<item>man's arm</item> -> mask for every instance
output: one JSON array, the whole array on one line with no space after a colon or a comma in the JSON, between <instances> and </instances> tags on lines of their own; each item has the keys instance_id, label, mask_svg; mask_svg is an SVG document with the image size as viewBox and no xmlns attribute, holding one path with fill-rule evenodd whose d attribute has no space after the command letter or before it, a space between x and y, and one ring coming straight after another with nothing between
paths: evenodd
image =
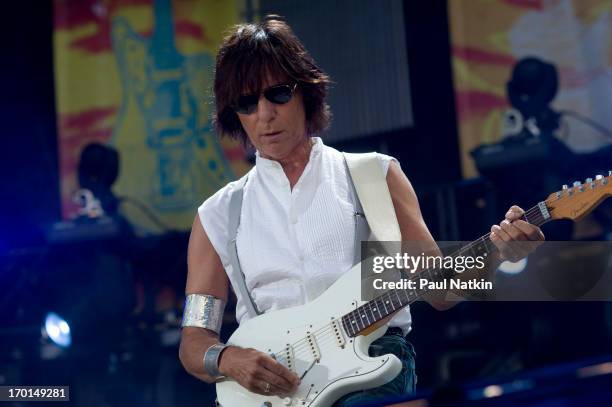
<instances>
[{"instance_id":1,"label":"man's arm","mask_svg":"<svg viewBox=\"0 0 612 407\"><path fill-rule=\"evenodd\" d=\"M495 244L499 251L488 257L485 268L479 272L479 270L467 271L460 274L458 278L467 279L478 277L487 278L483 273L490 275L499 265L503 260L517 261L535 250L544 240L544 236L539 227L520 220L524 212L520 207L512 206L505 215L505 219L500 224L491 226L491 241ZM442 255L422 217L418 200L409 180L398 165L393 160L390 164L386 179L398 221L403 241L418 242L429 255ZM423 298L437 310L445 310L457 304L461 299L449 300L445 294L439 292Z\"/></svg>"},{"instance_id":2,"label":"man's arm","mask_svg":"<svg viewBox=\"0 0 612 407\"><path fill-rule=\"evenodd\" d=\"M202 226L197 215L191 229L188 251L188 272L186 288L186 295L195 294L204 294L213 296L227 302L229 282L220 260ZM204 372L203 357L207 349L214 344L219 342L219 337L215 332L203 328L193 327L186 327L182 329L179 357L185 369L191 374L201 380L211 383L215 380Z\"/></svg>"},{"instance_id":3,"label":"man's arm","mask_svg":"<svg viewBox=\"0 0 612 407\"><path fill-rule=\"evenodd\" d=\"M299 382L298 377L266 354L255 350L229 346L222 351L218 364L220 373L233 379L252 392L264 394L287 394L294 390ZM191 232L188 251L188 273L186 289L186 294L202 294L211 295L227 302L229 282L220 259L202 226L198 216L195 217ZM214 344L219 342L219 336L214 332L203 328L193 327L186 327L182 329L179 357L186 371L199 379L211 383L216 380L204 371L203 357L207 349ZM266 389L271 390L266 393Z\"/></svg>"},{"instance_id":4,"label":"man's arm","mask_svg":"<svg viewBox=\"0 0 612 407\"><path fill-rule=\"evenodd\" d=\"M409 241L422 246L423 250L434 256L441 255L440 251L425 223L421 213L420 208L416 194L410 182L397 163L391 160L386 178L391 197L397 218L403 243ZM428 295L423 298L437 310L444 310L449 308L456 304L456 302L444 300L439 293L436 295Z\"/></svg>"}]
</instances>

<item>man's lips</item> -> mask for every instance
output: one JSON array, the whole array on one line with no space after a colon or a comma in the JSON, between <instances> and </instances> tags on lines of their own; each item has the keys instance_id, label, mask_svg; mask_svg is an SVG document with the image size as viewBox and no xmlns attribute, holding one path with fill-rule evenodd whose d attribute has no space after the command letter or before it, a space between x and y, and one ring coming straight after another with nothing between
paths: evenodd
<instances>
[{"instance_id":1,"label":"man's lips","mask_svg":"<svg viewBox=\"0 0 612 407\"><path fill-rule=\"evenodd\" d=\"M282 131L275 131L277 132L273 132L265 133L262 135L265 137L272 137L278 135L282 133Z\"/></svg>"}]
</instances>

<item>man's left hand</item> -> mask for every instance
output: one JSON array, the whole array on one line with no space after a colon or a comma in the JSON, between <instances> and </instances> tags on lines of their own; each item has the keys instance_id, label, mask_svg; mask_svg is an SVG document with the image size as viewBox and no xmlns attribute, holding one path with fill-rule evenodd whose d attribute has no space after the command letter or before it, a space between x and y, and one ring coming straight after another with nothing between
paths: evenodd
<instances>
[{"instance_id":1,"label":"man's left hand","mask_svg":"<svg viewBox=\"0 0 612 407\"><path fill-rule=\"evenodd\" d=\"M523 209L517 206L512 206L505 215L505 219L498 225L492 225L490 239L496 246L500 253L501 260L505 260L515 262L525 257L535 250L545 239L544 235L539 227L526 222L520 219L525 213Z\"/></svg>"}]
</instances>

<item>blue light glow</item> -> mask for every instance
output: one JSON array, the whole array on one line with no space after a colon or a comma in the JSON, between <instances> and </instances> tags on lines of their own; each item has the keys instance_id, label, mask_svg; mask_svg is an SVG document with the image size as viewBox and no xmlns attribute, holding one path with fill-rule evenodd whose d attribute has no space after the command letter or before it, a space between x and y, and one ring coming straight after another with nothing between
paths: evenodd
<instances>
[{"instance_id":1,"label":"blue light glow","mask_svg":"<svg viewBox=\"0 0 612 407\"><path fill-rule=\"evenodd\" d=\"M57 345L61 347L68 348L71 344L71 332L69 324L65 320L55 313L51 312L46 315L44 326L46 333L51 340Z\"/></svg>"}]
</instances>

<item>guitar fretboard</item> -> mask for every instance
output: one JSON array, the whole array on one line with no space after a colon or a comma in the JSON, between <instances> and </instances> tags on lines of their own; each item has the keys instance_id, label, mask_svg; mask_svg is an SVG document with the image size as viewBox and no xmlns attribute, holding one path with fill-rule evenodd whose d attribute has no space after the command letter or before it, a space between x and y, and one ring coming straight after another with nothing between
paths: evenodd
<instances>
[{"instance_id":1,"label":"guitar fretboard","mask_svg":"<svg viewBox=\"0 0 612 407\"><path fill-rule=\"evenodd\" d=\"M374 324L418 299L432 289L427 287L419 288L418 280L424 278L433 282L451 278L456 272L451 269L430 268L421 271L407 279L414 281L412 289L399 289L391 290L360 306L342 317L342 323L346 333L351 337L355 337ZM486 234L449 255L450 257L467 256L476 257L480 256L487 257L498 249L490 238L490 233ZM548 210L545 202L540 202L539 204L527 210L521 219L533 225L540 226L549 221Z\"/></svg>"}]
</instances>

